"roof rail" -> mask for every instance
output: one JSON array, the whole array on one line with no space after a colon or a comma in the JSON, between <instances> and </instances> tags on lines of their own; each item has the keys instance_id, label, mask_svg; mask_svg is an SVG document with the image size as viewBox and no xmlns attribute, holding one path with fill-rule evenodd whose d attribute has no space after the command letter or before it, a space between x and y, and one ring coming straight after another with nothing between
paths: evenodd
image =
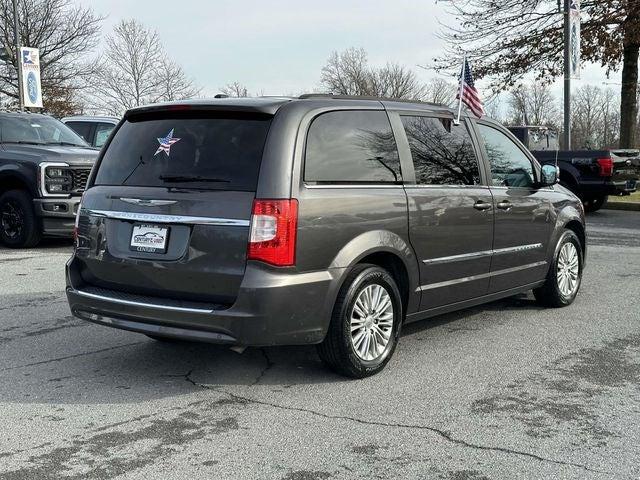
<instances>
[{"instance_id":1,"label":"roof rail","mask_svg":"<svg viewBox=\"0 0 640 480\"><path fill-rule=\"evenodd\" d=\"M298 97L300 99L327 98L343 100L364 100L385 101L389 101L407 103L416 103L433 106L448 108L446 105L432 102L427 102L419 100L405 99L386 97L351 95L347 95L328 93L306 93L308 94L303 94Z\"/></svg>"}]
</instances>

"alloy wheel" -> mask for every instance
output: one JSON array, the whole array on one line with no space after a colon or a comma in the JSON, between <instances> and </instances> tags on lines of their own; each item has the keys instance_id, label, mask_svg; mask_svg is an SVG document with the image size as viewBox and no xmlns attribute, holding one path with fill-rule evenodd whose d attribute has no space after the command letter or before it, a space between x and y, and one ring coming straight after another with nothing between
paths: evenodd
<instances>
[{"instance_id":1,"label":"alloy wheel","mask_svg":"<svg viewBox=\"0 0 640 480\"><path fill-rule=\"evenodd\" d=\"M387 290L379 284L371 284L364 288L358 295L353 306L350 318L351 341L355 352L362 360L369 361L376 360L384 354L390 342L393 329L394 315L393 302Z\"/></svg>"},{"instance_id":2,"label":"alloy wheel","mask_svg":"<svg viewBox=\"0 0 640 480\"><path fill-rule=\"evenodd\" d=\"M574 244L569 242L563 245L558 255L557 268L557 279L558 287L563 296L568 297L572 296L577 290L579 283L579 257L578 252Z\"/></svg>"},{"instance_id":3,"label":"alloy wheel","mask_svg":"<svg viewBox=\"0 0 640 480\"><path fill-rule=\"evenodd\" d=\"M19 237L22 233L24 226L24 213L19 205L10 200L4 203L0 212L0 222L3 231L6 237L12 239Z\"/></svg>"}]
</instances>

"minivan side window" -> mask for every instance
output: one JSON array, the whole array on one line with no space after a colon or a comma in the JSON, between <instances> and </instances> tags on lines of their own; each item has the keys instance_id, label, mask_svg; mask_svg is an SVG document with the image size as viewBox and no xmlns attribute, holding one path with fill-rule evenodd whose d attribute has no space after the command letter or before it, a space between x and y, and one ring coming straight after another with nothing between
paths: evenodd
<instances>
[{"instance_id":1,"label":"minivan side window","mask_svg":"<svg viewBox=\"0 0 640 480\"><path fill-rule=\"evenodd\" d=\"M373 183L382 182L391 183L401 181L400 161L395 140L387 114L383 111L333 111L317 116L309 128L306 146L304 180L310 182L351 183Z\"/></svg>"},{"instance_id":2,"label":"minivan side window","mask_svg":"<svg viewBox=\"0 0 640 480\"><path fill-rule=\"evenodd\" d=\"M491 168L492 182L493 186L520 187L529 188L533 186L535 182L535 178L532 163L519 147L506 135L502 132L496 129L486 125L478 124L478 128L484 144Z\"/></svg>"},{"instance_id":3,"label":"minivan side window","mask_svg":"<svg viewBox=\"0 0 640 480\"><path fill-rule=\"evenodd\" d=\"M476 185L480 184L479 166L471 136L465 124L455 125L452 119L420 116L401 116L402 122L404 126L413 159L417 184L431 185Z\"/></svg>"}]
</instances>

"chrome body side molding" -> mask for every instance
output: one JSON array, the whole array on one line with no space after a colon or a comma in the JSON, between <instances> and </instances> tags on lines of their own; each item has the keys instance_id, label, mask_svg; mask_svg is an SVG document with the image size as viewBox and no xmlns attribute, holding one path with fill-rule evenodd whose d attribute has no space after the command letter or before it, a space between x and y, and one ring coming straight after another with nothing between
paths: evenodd
<instances>
[{"instance_id":1,"label":"chrome body side molding","mask_svg":"<svg viewBox=\"0 0 640 480\"><path fill-rule=\"evenodd\" d=\"M419 287L416 291L424 291L458 284L482 279L495 276L512 273L523 270L539 267L547 264L547 261L541 261L515 267L485 273L441 282L424 285Z\"/></svg>"},{"instance_id":2,"label":"chrome body side molding","mask_svg":"<svg viewBox=\"0 0 640 480\"><path fill-rule=\"evenodd\" d=\"M533 250L543 247L542 243L537 243L535 244L531 244L505 248L481 251L457 255L424 260L423 261L424 264L431 265L462 261L496 255L521 252Z\"/></svg>"}]
</instances>

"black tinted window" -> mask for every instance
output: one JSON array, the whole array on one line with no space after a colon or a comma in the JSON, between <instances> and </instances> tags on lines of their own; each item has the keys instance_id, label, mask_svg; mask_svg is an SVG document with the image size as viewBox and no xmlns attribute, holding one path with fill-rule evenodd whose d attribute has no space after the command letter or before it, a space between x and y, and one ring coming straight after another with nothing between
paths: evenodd
<instances>
[{"instance_id":1,"label":"black tinted window","mask_svg":"<svg viewBox=\"0 0 640 480\"><path fill-rule=\"evenodd\" d=\"M11 143L15 142L20 143L49 144L67 144L81 146L87 146L86 142L71 129L60 121L48 116L43 115L39 115L19 114L21 115L3 116L0 119L0 130L2 142Z\"/></svg>"},{"instance_id":2,"label":"black tinted window","mask_svg":"<svg viewBox=\"0 0 640 480\"><path fill-rule=\"evenodd\" d=\"M92 124L87 122L66 122L66 125L69 127L79 135L86 141L91 144L91 130Z\"/></svg>"},{"instance_id":3,"label":"black tinted window","mask_svg":"<svg viewBox=\"0 0 640 480\"><path fill-rule=\"evenodd\" d=\"M533 186L534 182L534 175L532 163L519 147L508 137L497 129L484 125L479 124L478 127L485 146L491 167L492 178L492 182L494 186L523 187L527 188Z\"/></svg>"},{"instance_id":4,"label":"black tinted window","mask_svg":"<svg viewBox=\"0 0 640 480\"><path fill-rule=\"evenodd\" d=\"M417 116L402 116L402 121L407 135L414 164L417 183L435 185L475 185L480 183L479 168L473 144L469 133L465 124L455 126L452 120Z\"/></svg>"},{"instance_id":5,"label":"black tinted window","mask_svg":"<svg viewBox=\"0 0 640 480\"><path fill-rule=\"evenodd\" d=\"M271 117L239 116L216 118L210 116L176 115L170 116L134 118L126 121L117 131L105 152L96 177L96 185L159 186L175 186L208 189L242 190L249 191L255 190L263 150Z\"/></svg>"},{"instance_id":6,"label":"black tinted window","mask_svg":"<svg viewBox=\"0 0 640 480\"><path fill-rule=\"evenodd\" d=\"M321 182L395 182L401 180L399 157L395 141L387 115L382 111L337 111L321 115L314 120L310 127L306 146L305 169L305 180Z\"/></svg>"}]
</instances>

